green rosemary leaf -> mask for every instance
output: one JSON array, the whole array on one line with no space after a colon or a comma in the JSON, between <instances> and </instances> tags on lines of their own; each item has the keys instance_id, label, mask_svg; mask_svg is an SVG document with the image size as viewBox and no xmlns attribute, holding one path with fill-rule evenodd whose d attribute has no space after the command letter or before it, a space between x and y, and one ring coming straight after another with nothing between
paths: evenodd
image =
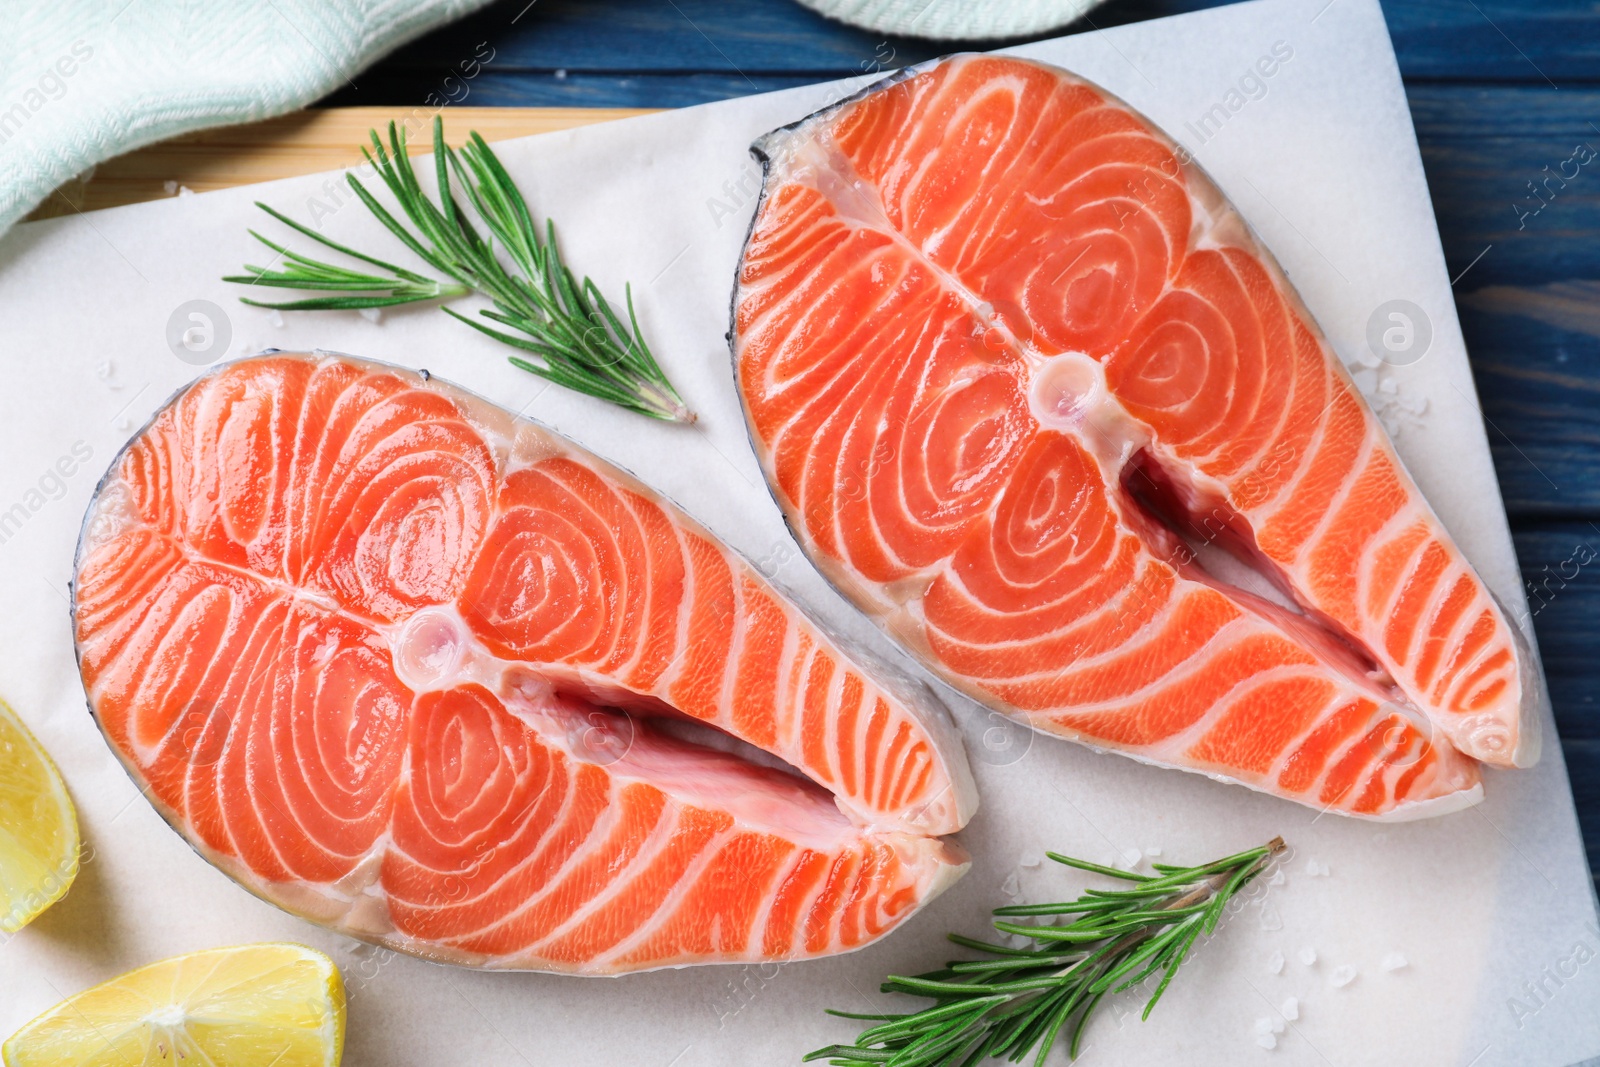
<instances>
[{"instance_id":1,"label":"green rosemary leaf","mask_svg":"<svg viewBox=\"0 0 1600 1067\"><path fill-rule=\"evenodd\" d=\"M1130 890L1088 890L1074 902L996 908L996 929L1030 939L1031 947L1018 948L951 934L952 943L986 954L987 959L957 961L919 976L891 976L880 985L884 993L917 996L933 1002L919 1011L889 1015L830 1014L876 1023L860 1033L854 1045L832 1045L805 1056L851 1067L882 1063L894 1067L972 1067L994 1056L1020 1061L1034 1052L1033 1063L1041 1067L1053 1046L1064 1038L1071 1056L1077 1057L1090 1016L1104 997L1129 990L1164 972L1141 1017L1148 1018L1199 936L1211 933L1230 899L1286 848L1281 839L1198 867L1156 866L1157 876L1140 875L1051 853L1051 858L1070 867L1139 884ZM1067 925L1031 925L1002 918L1077 914L1079 918Z\"/></svg>"},{"instance_id":2,"label":"green rosemary leaf","mask_svg":"<svg viewBox=\"0 0 1600 1067\"><path fill-rule=\"evenodd\" d=\"M1150 877L1133 872L1092 863L1053 852L1046 852L1047 857L1056 862L1071 867L1116 878L1139 882L1149 881Z\"/></svg>"},{"instance_id":3,"label":"green rosemary leaf","mask_svg":"<svg viewBox=\"0 0 1600 1067\"><path fill-rule=\"evenodd\" d=\"M514 366L568 388L655 418L691 423L695 418L659 367L641 332L629 285L625 287L626 320L616 312L590 278L579 278L562 262L553 221L546 219L541 227L509 174L485 140L474 131L459 152L445 142L442 121L436 116L432 131L434 195L425 191L412 164L405 130L391 121L386 139L370 129L362 154L395 206L389 207L353 173L346 180L367 211L416 257L449 280L431 278L341 244L263 204L257 205L274 219L329 250L382 270L377 275L312 258L250 231L277 254L281 268L250 267L223 280L240 284L340 294L277 302L241 297L246 304L291 311L368 308L455 298L477 292L492 304L471 318L445 306L442 310L483 334L533 357L508 356Z\"/></svg>"}]
</instances>

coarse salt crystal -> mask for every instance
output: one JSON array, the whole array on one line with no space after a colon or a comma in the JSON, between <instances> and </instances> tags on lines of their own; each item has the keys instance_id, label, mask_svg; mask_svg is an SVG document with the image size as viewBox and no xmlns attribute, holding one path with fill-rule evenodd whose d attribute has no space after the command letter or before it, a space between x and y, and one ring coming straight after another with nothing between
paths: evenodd
<instances>
[{"instance_id":1,"label":"coarse salt crystal","mask_svg":"<svg viewBox=\"0 0 1600 1067\"><path fill-rule=\"evenodd\" d=\"M1282 953L1276 951L1268 958L1267 965L1268 973L1276 975L1282 973L1285 965L1285 959Z\"/></svg>"},{"instance_id":2,"label":"coarse salt crystal","mask_svg":"<svg viewBox=\"0 0 1600 1067\"><path fill-rule=\"evenodd\" d=\"M1254 1031L1257 1034L1267 1034L1273 1032L1274 1020L1269 1017L1260 1017L1255 1020Z\"/></svg>"},{"instance_id":3,"label":"coarse salt crystal","mask_svg":"<svg viewBox=\"0 0 1600 1067\"><path fill-rule=\"evenodd\" d=\"M1408 967L1409 961L1404 955L1398 952L1392 952L1385 956L1380 965L1385 972L1393 972Z\"/></svg>"},{"instance_id":4,"label":"coarse salt crystal","mask_svg":"<svg viewBox=\"0 0 1600 1067\"><path fill-rule=\"evenodd\" d=\"M1318 957L1315 948L1306 947L1301 949L1298 954L1299 960L1306 966L1312 966L1316 964Z\"/></svg>"},{"instance_id":5,"label":"coarse salt crystal","mask_svg":"<svg viewBox=\"0 0 1600 1067\"><path fill-rule=\"evenodd\" d=\"M1261 1034L1256 1037L1256 1044L1265 1049L1271 1050L1276 1048L1277 1044L1277 1040L1276 1036L1270 1033Z\"/></svg>"},{"instance_id":6,"label":"coarse salt crystal","mask_svg":"<svg viewBox=\"0 0 1600 1067\"><path fill-rule=\"evenodd\" d=\"M1342 988L1354 981L1358 973L1355 967L1348 965L1340 965L1329 974L1329 984L1335 988Z\"/></svg>"},{"instance_id":7,"label":"coarse salt crystal","mask_svg":"<svg viewBox=\"0 0 1600 1067\"><path fill-rule=\"evenodd\" d=\"M1129 868L1135 867L1140 863L1143 858L1143 853L1138 849L1131 848L1124 851L1121 856L1124 865Z\"/></svg>"},{"instance_id":8,"label":"coarse salt crystal","mask_svg":"<svg viewBox=\"0 0 1600 1067\"><path fill-rule=\"evenodd\" d=\"M1031 852L1024 852L1019 859L1019 866L1026 868L1038 868L1041 864L1041 858L1037 853Z\"/></svg>"},{"instance_id":9,"label":"coarse salt crystal","mask_svg":"<svg viewBox=\"0 0 1600 1067\"><path fill-rule=\"evenodd\" d=\"M1260 918L1260 928L1270 932L1283 929L1284 923L1277 909L1270 904L1266 904L1261 907Z\"/></svg>"},{"instance_id":10,"label":"coarse salt crystal","mask_svg":"<svg viewBox=\"0 0 1600 1067\"><path fill-rule=\"evenodd\" d=\"M1159 847L1147 847L1144 851L1145 856L1155 858L1162 856L1162 849Z\"/></svg>"},{"instance_id":11,"label":"coarse salt crystal","mask_svg":"<svg viewBox=\"0 0 1600 1067\"><path fill-rule=\"evenodd\" d=\"M1286 875L1282 868L1278 868L1266 882L1267 886L1280 886L1285 884L1287 880Z\"/></svg>"},{"instance_id":12,"label":"coarse salt crystal","mask_svg":"<svg viewBox=\"0 0 1600 1067\"><path fill-rule=\"evenodd\" d=\"M1312 877L1327 876L1330 872L1329 867L1325 864L1313 858L1308 860L1306 864L1306 873Z\"/></svg>"},{"instance_id":13,"label":"coarse salt crystal","mask_svg":"<svg viewBox=\"0 0 1600 1067\"><path fill-rule=\"evenodd\" d=\"M1291 1021L1296 1021L1299 1017L1299 1009L1298 998L1291 996L1284 1001L1279 1010L1284 1019Z\"/></svg>"},{"instance_id":14,"label":"coarse salt crystal","mask_svg":"<svg viewBox=\"0 0 1600 1067\"><path fill-rule=\"evenodd\" d=\"M1020 885L1019 880L1015 872L1010 872L1000 887L1001 892L1009 897L1015 897L1019 894Z\"/></svg>"},{"instance_id":15,"label":"coarse salt crystal","mask_svg":"<svg viewBox=\"0 0 1600 1067\"><path fill-rule=\"evenodd\" d=\"M1398 384L1393 378L1385 378L1379 384L1380 391L1385 394L1394 395L1398 393Z\"/></svg>"},{"instance_id":16,"label":"coarse salt crystal","mask_svg":"<svg viewBox=\"0 0 1600 1067\"><path fill-rule=\"evenodd\" d=\"M267 320L270 325L275 328L282 328L284 325L284 318L278 309L271 309L267 316Z\"/></svg>"},{"instance_id":17,"label":"coarse salt crystal","mask_svg":"<svg viewBox=\"0 0 1600 1067\"><path fill-rule=\"evenodd\" d=\"M382 309L373 307L359 309L359 313L361 317L372 323L379 323L382 319Z\"/></svg>"}]
</instances>

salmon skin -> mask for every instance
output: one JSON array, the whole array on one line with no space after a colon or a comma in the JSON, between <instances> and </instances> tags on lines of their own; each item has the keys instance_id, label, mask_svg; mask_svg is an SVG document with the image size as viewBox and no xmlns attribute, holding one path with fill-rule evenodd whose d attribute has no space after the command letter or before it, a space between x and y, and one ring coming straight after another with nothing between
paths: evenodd
<instances>
[{"instance_id":1,"label":"salmon skin","mask_svg":"<svg viewBox=\"0 0 1600 1067\"><path fill-rule=\"evenodd\" d=\"M774 494L803 548L840 589L943 679L989 706L1050 733L1347 814L1407 818L1453 810L1481 797L1479 764L1527 766L1538 758L1538 725L1524 716L1537 684L1519 634L1444 530L1301 301L1234 208L1183 151L1146 119L1096 86L1054 67L1014 58L962 55L903 72L754 144L765 181L737 277L730 342L752 441Z\"/></svg>"},{"instance_id":2,"label":"salmon skin","mask_svg":"<svg viewBox=\"0 0 1600 1067\"><path fill-rule=\"evenodd\" d=\"M561 437L425 374L321 355L275 355L222 365L179 393L119 455L90 505L76 563L74 614L80 668L91 708L118 756L161 813L201 854L260 897L330 928L416 955L475 966L605 974L700 963L801 959L861 948L897 925L966 870L966 854L944 838L970 819L976 798L964 757L929 690L864 667L737 556L658 493Z\"/></svg>"}]
</instances>

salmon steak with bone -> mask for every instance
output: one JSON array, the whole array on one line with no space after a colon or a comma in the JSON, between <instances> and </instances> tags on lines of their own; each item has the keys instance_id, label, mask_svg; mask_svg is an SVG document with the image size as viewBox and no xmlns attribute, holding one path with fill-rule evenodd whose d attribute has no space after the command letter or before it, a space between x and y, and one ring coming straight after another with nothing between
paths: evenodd
<instances>
[{"instance_id":1,"label":"salmon steak with bone","mask_svg":"<svg viewBox=\"0 0 1600 1067\"><path fill-rule=\"evenodd\" d=\"M1529 767L1539 755L1535 662L1521 635L1447 533L1286 276L1218 188L1176 143L1120 100L1066 71L1024 59L966 54L907 70L755 143L766 178L736 280L730 341L751 438L773 493L803 547L840 590L937 675L981 703L1048 733L1353 816L1410 818L1456 810L1481 798L1480 766Z\"/></svg>"},{"instance_id":2,"label":"salmon steak with bone","mask_svg":"<svg viewBox=\"0 0 1600 1067\"><path fill-rule=\"evenodd\" d=\"M178 394L126 447L97 491L84 525L73 590L79 661L90 706L112 747L161 814L205 857L261 898L343 933L436 960L487 967L607 974L700 963L802 959L858 949L893 929L967 870L966 853L945 838L972 817L976 793L958 740L931 690L852 654L671 501L560 436L428 375L342 357L280 354L221 365Z\"/></svg>"}]
</instances>

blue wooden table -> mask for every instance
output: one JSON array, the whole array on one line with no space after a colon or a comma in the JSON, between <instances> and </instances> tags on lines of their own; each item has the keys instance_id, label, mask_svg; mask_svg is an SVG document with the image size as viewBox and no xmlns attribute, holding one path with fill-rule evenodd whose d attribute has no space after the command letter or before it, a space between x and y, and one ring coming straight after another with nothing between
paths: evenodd
<instances>
[{"instance_id":1,"label":"blue wooden table","mask_svg":"<svg viewBox=\"0 0 1600 1067\"><path fill-rule=\"evenodd\" d=\"M1600 868L1600 510L1600 155L1600 8L1591 0L1385 0L1384 7L1403 72L1494 456L1530 598L1592 867ZM961 47L883 37L830 22L787 0L509 0L407 47L374 68L327 103L422 105L432 93L475 105L676 107L870 71L889 54L897 66ZM1205 0L1111 0L1069 33L1214 6ZM484 54L480 41L493 48L493 58L465 87L450 79L462 62Z\"/></svg>"}]
</instances>

